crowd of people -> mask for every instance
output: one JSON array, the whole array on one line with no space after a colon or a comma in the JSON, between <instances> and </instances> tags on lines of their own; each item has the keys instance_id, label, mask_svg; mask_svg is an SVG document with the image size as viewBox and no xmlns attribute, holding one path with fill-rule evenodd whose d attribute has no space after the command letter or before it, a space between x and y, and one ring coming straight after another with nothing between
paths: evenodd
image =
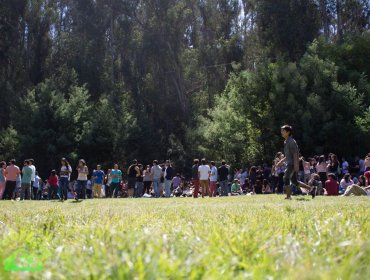
<instances>
[{"instance_id":1,"label":"crowd of people","mask_svg":"<svg viewBox=\"0 0 370 280\"><path fill-rule=\"evenodd\" d=\"M114 164L112 168L104 171L99 164L91 173L84 160L79 160L76 168L77 174L76 180L71 180L72 167L65 158L61 159L59 170L52 170L49 177L45 180L41 179L36 170L33 159L24 160L22 170L17 165L14 159L7 164L3 160L0 164L0 199L15 199L20 200L31 199L35 200L56 199L62 200L75 199L130 197L165 197L184 196L197 198L198 196L206 197L264 194L281 194L286 193L284 186L284 176L287 169L286 163L279 163L284 156L283 152L278 152L271 166L267 165L233 169L223 160L218 168L213 160L208 163L205 159L193 161L191 178L187 178L176 172L169 159L160 165L156 160L150 165L145 166L134 160L125 173L119 168L118 164ZM363 159L357 158L355 162L350 164L343 158L341 164L333 153L328 156L316 156L306 160L302 155L299 159L299 166L298 179L312 188L308 190L292 184L292 194L306 194L313 190L316 195L370 195L370 153Z\"/></svg>"},{"instance_id":2,"label":"crowd of people","mask_svg":"<svg viewBox=\"0 0 370 280\"><path fill-rule=\"evenodd\" d=\"M335 154L313 156L307 160L299 154L298 146L292 136L292 126L285 125L280 129L284 140L284 152L278 152L270 167L266 164L262 166L253 166L240 169L233 169L223 159L218 167L213 160L208 163L206 159L194 159L191 171L191 178L187 178L176 172L169 159L160 164L156 159L149 165L143 165L134 159L125 172L119 168L118 164L114 164L112 168L104 171L101 165L97 165L91 173L84 159L79 160L75 169L77 173L77 180L71 180L73 169L66 158L61 158L59 170L51 170L50 175L45 181L40 178L36 169L33 158L24 160L22 170L17 166L15 159L10 160L8 164L4 161L0 162L0 199L9 200L23 200L30 199L34 200L55 199L62 201L69 199L111 198L126 197L132 198L151 197L205 197L264 194L286 194L286 199L291 199L291 194L311 194L313 199L316 195L326 195L331 196L370 195L370 153L363 159L356 157L355 161L350 163L343 157L341 163Z\"/></svg>"}]
</instances>

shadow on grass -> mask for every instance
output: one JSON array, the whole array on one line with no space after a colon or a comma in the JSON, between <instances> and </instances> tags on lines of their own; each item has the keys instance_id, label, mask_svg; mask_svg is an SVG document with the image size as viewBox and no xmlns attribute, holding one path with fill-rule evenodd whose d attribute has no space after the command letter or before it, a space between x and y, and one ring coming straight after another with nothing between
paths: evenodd
<instances>
[{"instance_id":1,"label":"shadow on grass","mask_svg":"<svg viewBox=\"0 0 370 280\"><path fill-rule=\"evenodd\" d=\"M82 200L74 200L70 201L70 203L80 203L84 201Z\"/></svg>"},{"instance_id":2,"label":"shadow on grass","mask_svg":"<svg viewBox=\"0 0 370 280\"><path fill-rule=\"evenodd\" d=\"M301 201L310 201L311 199L304 197L296 197L296 199L294 200Z\"/></svg>"}]
</instances>

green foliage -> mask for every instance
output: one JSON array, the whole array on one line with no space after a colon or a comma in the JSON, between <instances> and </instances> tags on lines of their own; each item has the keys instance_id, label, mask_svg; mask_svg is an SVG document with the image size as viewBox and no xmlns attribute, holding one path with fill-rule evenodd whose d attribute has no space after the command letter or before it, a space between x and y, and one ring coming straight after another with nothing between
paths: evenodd
<instances>
[{"instance_id":1,"label":"green foliage","mask_svg":"<svg viewBox=\"0 0 370 280\"><path fill-rule=\"evenodd\" d=\"M359 128L364 135L365 139L369 139L370 135L370 105L363 114L356 117L356 123Z\"/></svg>"},{"instance_id":2,"label":"green foliage","mask_svg":"<svg viewBox=\"0 0 370 280\"><path fill-rule=\"evenodd\" d=\"M57 166L56 158L67 157L76 161L82 139L88 134L91 125L90 118L90 113L91 107L88 103L89 94L85 88L73 85L69 89L67 98L60 90L59 92L52 80L47 80L43 83L40 83L37 87L20 100L16 110L14 111L12 117L15 129L18 131L20 139L20 153L28 158L33 157L38 163L40 170L46 171Z\"/></svg>"},{"instance_id":3,"label":"green foliage","mask_svg":"<svg viewBox=\"0 0 370 280\"><path fill-rule=\"evenodd\" d=\"M283 61L271 63L255 72L245 71L232 75L224 93L217 99L216 104L207 117L200 120L198 133L202 138L199 147L203 154L208 154L217 159L226 158L232 162L254 162L258 159L262 160L271 158L282 146L282 141L279 137L279 127L286 123L293 125L294 133L303 154L318 154L332 152L348 156L355 154L365 154L370 147L367 133L368 119L367 109L368 100L364 99L364 94L349 82L341 83L338 78L338 68L333 61L321 59L318 53L318 43L314 42L299 63L287 63Z\"/></svg>"},{"instance_id":4,"label":"green foliage","mask_svg":"<svg viewBox=\"0 0 370 280\"><path fill-rule=\"evenodd\" d=\"M16 130L11 126L7 128L0 131L0 155L2 156L3 160L9 160L13 158L16 158L19 154L19 139L17 130Z\"/></svg>"},{"instance_id":5,"label":"green foliage","mask_svg":"<svg viewBox=\"0 0 370 280\"><path fill-rule=\"evenodd\" d=\"M304 53L308 44L319 34L319 16L316 4L316 1L311 0L307 1L283 0L279 1L269 0L257 1L257 18L259 25L261 39L264 41L270 52L273 57L278 57L282 55L285 55L294 60L298 60Z\"/></svg>"},{"instance_id":6,"label":"green foliage","mask_svg":"<svg viewBox=\"0 0 370 280\"><path fill-rule=\"evenodd\" d=\"M358 153L367 147L363 142L364 125L370 96L369 75L370 47L368 1L362 0L339 1L203 0L147 0L107 1L16 0L3 2L0 8L0 130L13 126L19 138L18 156L22 158L31 156L37 159L37 165L44 173L56 165L56 157L63 155L74 159L85 157L91 165L100 162L109 165L114 161L125 163L135 157L147 163L155 158L161 160L170 157L181 167L194 156L223 157L231 161L266 160L282 146L277 127L288 121L295 126L303 153L322 153L334 145L338 153ZM331 140L338 130L343 130L356 137L348 137L337 142ZM285 109L293 106L294 113Z\"/></svg>"},{"instance_id":7,"label":"green foliage","mask_svg":"<svg viewBox=\"0 0 370 280\"><path fill-rule=\"evenodd\" d=\"M131 110L131 101L127 95L122 95L119 99L117 104L112 105L106 97L102 97L93 107L90 111L89 122L89 131L81 140L80 152L85 158L90 159L90 164L94 166L96 163L105 164L106 167L111 167L114 161L122 164L132 152L128 147L133 135L137 132L137 121Z\"/></svg>"}]
</instances>

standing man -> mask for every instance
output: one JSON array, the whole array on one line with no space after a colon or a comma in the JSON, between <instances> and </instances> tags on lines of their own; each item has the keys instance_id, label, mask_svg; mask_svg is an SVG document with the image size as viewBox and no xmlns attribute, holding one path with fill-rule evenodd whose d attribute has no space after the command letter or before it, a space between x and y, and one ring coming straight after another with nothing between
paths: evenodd
<instances>
[{"instance_id":1,"label":"standing man","mask_svg":"<svg viewBox=\"0 0 370 280\"><path fill-rule=\"evenodd\" d=\"M211 161L211 167L210 184L210 197L216 197L217 187L217 176L218 178L217 169L214 161Z\"/></svg>"},{"instance_id":2,"label":"standing man","mask_svg":"<svg viewBox=\"0 0 370 280\"><path fill-rule=\"evenodd\" d=\"M122 171L118 169L118 164L114 164L114 166L110 173L111 177L110 189L111 189L110 195L112 195L109 197L117 197L120 186L120 183L122 179Z\"/></svg>"},{"instance_id":3,"label":"standing man","mask_svg":"<svg viewBox=\"0 0 370 280\"><path fill-rule=\"evenodd\" d=\"M105 174L103 170L101 170L101 165L97 164L97 169L93 171L92 180L93 178L93 197L96 198L101 198L101 194L103 182L104 180Z\"/></svg>"},{"instance_id":4,"label":"standing man","mask_svg":"<svg viewBox=\"0 0 370 280\"><path fill-rule=\"evenodd\" d=\"M223 159L221 165L218 169L218 172L220 184L221 190L221 196L227 196L228 194L228 180L229 170L226 165L226 161L224 160Z\"/></svg>"},{"instance_id":5,"label":"standing man","mask_svg":"<svg viewBox=\"0 0 370 280\"><path fill-rule=\"evenodd\" d=\"M172 166L170 160L166 160L165 165L164 175L165 193L165 197L170 197L171 193L171 186L172 180L174 176L174 170Z\"/></svg>"},{"instance_id":6,"label":"standing man","mask_svg":"<svg viewBox=\"0 0 370 280\"><path fill-rule=\"evenodd\" d=\"M20 170L18 166L14 164L17 162L15 161L17 160L14 159L10 160L10 165L7 166L5 171L6 183L5 190L3 195L3 199L12 199L14 191L15 191L17 178L20 174Z\"/></svg>"},{"instance_id":7,"label":"standing man","mask_svg":"<svg viewBox=\"0 0 370 280\"><path fill-rule=\"evenodd\" d=\"M36 172L36 168L34 164L34 159L29 159L29 166L32 170L31 185L32 191L30 192L31 194L32 195L28 198L27 196L26 199L31 199L36 200L37 198L37 194L38 188L33 188L34 182L35 182Z\"/></svg>"},{"instance_id":8,"label":"standing man","mask_svg":"<svg viewBox=\"0 0 370 280\"><path fill-rule=\"evenodd\" d=\"M30 166L30 164L31 164L29 160L25 160L24 162L24 166L22 170L21 187L21 189L20 200L29 199L31 199L31 183L33 170Z\"/></svg>"},{"instance_id":9,"label":"standing man","mask_svg":"<svg viewBox=\"0 0 370 280\"><path fill-rule=\"evenodd\" d=\"M200 185L199 178L199 161L198 159L194 159L193 162L194 163L192 167L192 178L194 187L193 196L195 198L197 198L199 193L199 183Z\"/></svg>"},{"instance_id":10,"label":"standing man","mask_svg":"<svg viewBox=\"0 0 370 280\"><path fill-rule=\"evenodd\" d=\"M158 161L154 159L153 164L153 165L151 169L152 183L153 181L154 196L157 198L161 197L160 196L161 189L160 188L160 181L162 174L162 168L158 165Z\"/></svg>"},{"instance_id":11,"label":"standing man","mask_svg":"<svg viewBox=\"0 0 370 280\"><path fill-rule=\"evenodd\" d=\"M141 176L140 175L140 171L139 168L137 164L137 159L133 160L131 165L129 167L127 173L127 177L128 181L127 185L128 191L128 196L129 198L133 198L134 197L134 193L136 186L137 177Z\"/></svg>"},{"instance_id":12,"label":"standing man","mask_svg":"<svg viewBox=\"0 0 370 280\"><path fill-rule=\"evenodd\" d=\"M200 184L200 186L202 190L202 198L204 198L206 194L210 195L209 188L209 179L211 172L210 166L206 164L206 159L203 158L201 161L202 165L198 168Z\"/></svg>"},{"instance_id":13,"label":"standing man","mask_svg":"<svg viewBox=\"0 0 370 280\"><path fill-rule=\"evenodd\" d=\"M286 192L286 199L291 199L292 188L290 183L293 183L295 186L306 189L311 192L312 198L316 197L315 196L315 191L310 187L302 182L299 182L297 179L299 168L299 150L298 146L296 142L292 136L292 127L289 125L285 125L281 127L281 136L285 139L284 144L284 153L285 157L276 165L279 166L285 161L287 165L286 171L284 175L284 184Z\"/></svg>"}]
</instances>

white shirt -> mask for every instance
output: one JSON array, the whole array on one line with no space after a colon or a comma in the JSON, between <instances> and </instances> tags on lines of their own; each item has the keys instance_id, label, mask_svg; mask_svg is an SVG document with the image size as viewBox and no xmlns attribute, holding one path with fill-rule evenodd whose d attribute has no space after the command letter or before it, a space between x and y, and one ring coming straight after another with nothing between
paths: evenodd
<instances>
[{"instance_id":1,"label":"white shirt","mask_svg":"<svg viewBox=\"0 0 370 280\"><path fill-rule=\"evenodd\" d=\"M35 176L35 179L33 185L34 188L39 188L39 183L40 177L39 176Z\"/></svg>"},{"instance_id":2,"label":"white shirt","mask_svg":"<svg viewBox=\"0 0 370 280\"><path fill-rule=\"evenodd\" d=\"M152 165L151 172L151 173L153 177L153 179L160 179L161 177L162 172L162 168L158 165L154 165L153 167Z\"/></svg>"},{"instance_id":3,"label":"white shirt","mask_svg":"<svg viewBox=\"0 0 370 280\"><path fill-rule=\"evenodd\" d=\"M211 168L211 172L210 181L215 182L217 181L218 174L217 172L217 168L216 166L212 166Z\"/></svg>"},{"instance_id":4,"label":"white shirt","mask_svg":"<svg viewBox=\"0 0 370 280\"><path fill-rule=\"evenodd\" d=\"M240 174L240 185L244 185L245 183L245 181L248 175L246 170L245 172L244 170L244 172Z\"/></svg>"},{"instance_id":5,"label":"white shirt","mask_svg":"<svg viewBox=\"0 0 370 280\"><path fill-rule=\"evenodd\" d=\"M82 181L87 181L87 178L88 170L87 166L83 166L85 167L78 168L78 176L77 180Z\"/></svg>"},{"instance_id":6,"label":"white shirt","mask_svg":"<svg viewBox=\"0 0 370 280\"><path fill-rule=\"evenodd\" d=\"M70 174L72 173L72 169L70 165L69 165L67 170L67 167L63 165L61 168L61 173L60 177L68 178L69 181L70 179ZM69 171L68 175L63 174L66 172Z\"/></svg>"},{"instance_id":7,"label":"white shirt","mask_svg":"<svg viewBox=\"0 0 370 280\"><path fill-rule=\"evenodd\" d=\"M29 165L29 166L32 170L31 181L35 181L36 171L36 167L33 165Z\"/></svg>"},{"instance_id":8,"label":"white shirt","mask_svg":"<svg viewBox=\"0 0 370 280\"><path fill-rule=\"evenodd\" d=\"M208 180L209 178L209 172L211 171L209 166L207 165L200 165L198 169L198 170L200 173L199 179L202 180Z\"/></svg>"}]
</instances>

